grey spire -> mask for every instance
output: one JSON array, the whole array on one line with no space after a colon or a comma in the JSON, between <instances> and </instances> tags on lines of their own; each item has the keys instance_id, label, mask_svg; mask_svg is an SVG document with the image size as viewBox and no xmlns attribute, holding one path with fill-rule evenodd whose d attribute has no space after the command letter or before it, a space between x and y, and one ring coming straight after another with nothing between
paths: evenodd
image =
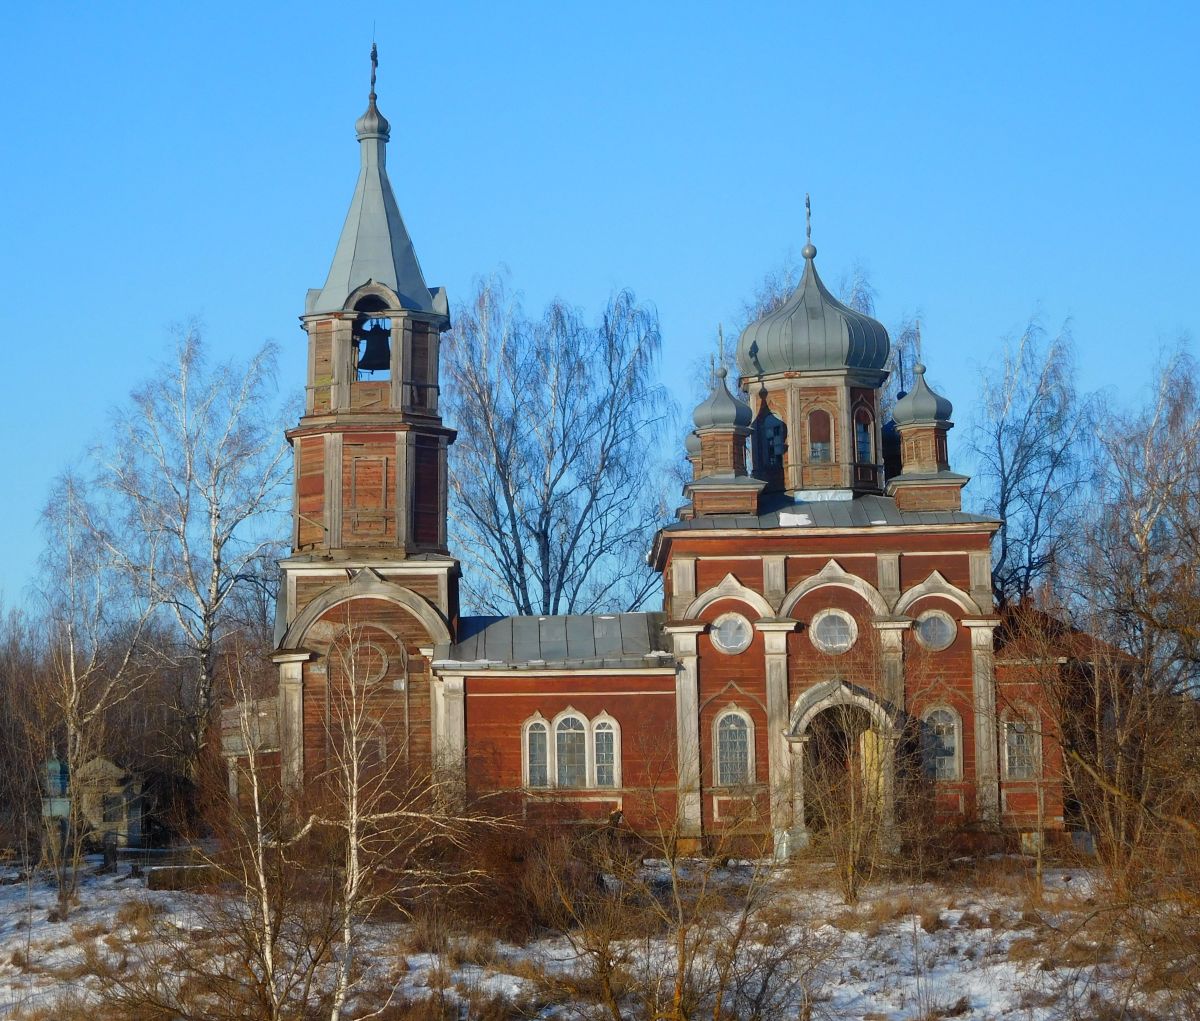
<instances>
[{"instance_id":1,"label":"grey spire","mask_svg":"<svg viewBox=\"0 0 1200 1021\"><path fill-rule=\"evenodd\" d=\"M914 368L915 380L912 390L896 402L892 417L897 426L904 426L920 424L936 424L949 425L953 409L950 401L933 391L925 381L926 367L919 362Z\"/></svg>"},{"instance_id":2,"label":"grey spire","mask_svg":"<svg viewBox=\"0 0 1200 1021\"><path fill-rule=\"evenodd\" d=\"M753 416L751 408L730 393L725 382L727 370L722 367L716 370L714 387L709 397L696 408L693 415L694 426L698 429L723 428L745 429L750 426Z\"/></svg>"},{"instance_id":3,"label":"grey spire","mask_svg":"<svg viewBox=\"0 0 1200 1021\"><path fill-rule=\"evenodd\" d=\"M397 293L404 308L417 311L446 313L444 293L432 294L426 284L412 243L402 218L385 169L385 148L390 135L390 124L377 108L375 86L377 51L373 43L371 55L372 69L368 108L355 124L360 147L361 166L350 207L324 287L319 291L310 291L306 310L308 314L341 310L352 293L368 281L384 285Z\"/></svg>"}]
</instances>

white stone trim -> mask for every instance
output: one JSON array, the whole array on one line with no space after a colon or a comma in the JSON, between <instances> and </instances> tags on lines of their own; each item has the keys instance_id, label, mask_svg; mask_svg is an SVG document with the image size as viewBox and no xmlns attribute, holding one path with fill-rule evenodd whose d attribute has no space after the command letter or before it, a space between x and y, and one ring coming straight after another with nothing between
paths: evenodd
<instances>
[{"instance_id":1,"label":"white stone trim","mask_svg":"<svg viewBox=\"0 0 1200 1021\"><path fill-rule=\"evenodd\" d=\"M716 585L697 596L687 608L684 614L684 619L695 619L710 605L720 600L731 599L740 601L756 610L761 618L774 616L774 609L764 596L740 583L730 572Z\"/></svg>"},{"instance_id":2,"label":"white stone trim","mask_svg":"<svg viewBox=\"0 0 1200 1021\"><path fill-rule=\"evenodd\" d=\"M928 596L940 596L956 603L968 614L979 614L983 612L973 598L966 592L948 582L938 571L934 569L925 581L904 591L896 605L895 610L896 615L904 614L917 601Z\"/></svg>"},{"instance_id":3,"label":"white stone trim","mask_svg":"<svg viewBox=\"0 0 1200 1021\"><path fill-rule=\"evenodd\" d=\"M885 617L888 613L888 606L879 591L866 580L845 571L834 559L830 559L821 570L795 585L785 598L780 608L780 616L790 616L798 601L812 592L824 587L832 586L845 588L855 592L864 599L877 615Z\"/></svg>"}]
</instances>

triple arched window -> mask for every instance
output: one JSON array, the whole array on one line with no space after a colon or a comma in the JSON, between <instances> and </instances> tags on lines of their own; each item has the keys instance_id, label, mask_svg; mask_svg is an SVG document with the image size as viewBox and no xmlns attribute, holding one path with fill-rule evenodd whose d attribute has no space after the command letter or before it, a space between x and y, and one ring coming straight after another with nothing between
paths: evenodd
<instances>
[{"instance_id":1,"label":"triple arched window","mask_svg":"<svg viewBox=\"0 0 1200 1021\"><path fill-rule=\"evenodd\" d=\"M550 721L538 714L526 721L523 728L523 781L527 788L613 788L621 786L621 762L620 725L605 712L591 719L572 709L568 709Z\"/></svg>"}]
</instances>

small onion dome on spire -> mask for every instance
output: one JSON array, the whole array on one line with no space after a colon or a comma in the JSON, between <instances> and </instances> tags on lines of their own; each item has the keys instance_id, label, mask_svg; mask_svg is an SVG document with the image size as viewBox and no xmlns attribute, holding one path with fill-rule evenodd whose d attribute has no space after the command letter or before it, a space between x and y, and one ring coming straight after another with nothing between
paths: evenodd
<instances>
[{"instance_id":1,"label":"small onion dome on spire","mask_svg":"<svg viewBox=\"0 0 1200 1021\"><path fill-rule=\"evenodd\" d=\"M390 125L386 118L379 111L376 104L377 98L375 90L378 56L376 44L372 43L371 57L372 64L368 109L355 123L357 137L360 141L369 138L377 137L387 141L390 137Z\"/></svg>"},{"instance_id":2,"label":"small onion dome on spire","mask_svg":"<svg viewBox=\"0 0 1200 1021\"><path fill-rule=\"evenodd\" d=\"M918 362L914 368L915 380L912 390L896 402L892 417L898 427L921 424L949 423L954 408L949 400L933 391L926 383L925 378L926 367Z\"/></svg>"},{"instance_id":3,"label":"small onion dome on spire","mask_svg":"<svg viewBox=\"0 0 1200 1021\"><path fill-rule=\"evenodd\" d=\"M793 371L834 371L848 368L882 372L887 362L890 344L886 329L876 320L842 304L826 289L815 268L816 249L809 236L802 252L806 265L799 285L783 305L747 326L740 336L737 348L737 366L744 378Z\"/></svg>"},{"instance_id":4,"label":"small onion dome on spire","mask_svg":"<svg viewBox=\"0 0 1200 1021\"><path fill-rule=\"evenodd\" d=\"M749 405L735 398L729 391L725 382L727 370L722 367L715 371L716 380L712 391L708 398L695 409L693 419L696 429L731 428L749 428L753 414Z\"/></svg>"},{"instance_id":5,"label":"small onion dome on spire","mask_svg":"<svg viewBox=\"0 0 1200 1021\"><path fill-rule=\"evenodd\" d=\"M689 431L685 439L685 451L688 458L696 457L701 454L702 446L701 440L698 434L694 431Z\"/></svg>"}]
</instances>

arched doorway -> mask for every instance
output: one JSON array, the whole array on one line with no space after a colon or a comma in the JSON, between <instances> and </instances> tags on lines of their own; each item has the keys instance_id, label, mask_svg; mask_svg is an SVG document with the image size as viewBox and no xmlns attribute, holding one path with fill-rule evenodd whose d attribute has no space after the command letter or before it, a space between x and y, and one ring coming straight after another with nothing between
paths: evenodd
<instances>
[{"instance_id":1,"label":"arched doorway","mask_svg":"<svg viewBox=\"0 0 1200 1021\"><path fill-rule=\"evenodd\" d=\"M793 707L787 737L792 751L792 826L786 843L793 849L807 845L813 832L822 832L835 823L889 829L892 824L897 726L891 714L870 691L836 678L814 686L800 696Z\"/></svg>"},{"instance_id":2,"label":"arched doorway","mask_svg":"<svg viewBox=\"0 0 1200 1021\"><path fill-rule=\"evenodd\" d=\"M818 712L809 723L802 753L806 756L803 773L806 787L805 806L805 826L809 833L820 833L839 826L865 827L877 825L882 815L884 795L884 739L874 725L870 714L863 707L847 702L839 702Z\"/></svg>"}]
</instances>

